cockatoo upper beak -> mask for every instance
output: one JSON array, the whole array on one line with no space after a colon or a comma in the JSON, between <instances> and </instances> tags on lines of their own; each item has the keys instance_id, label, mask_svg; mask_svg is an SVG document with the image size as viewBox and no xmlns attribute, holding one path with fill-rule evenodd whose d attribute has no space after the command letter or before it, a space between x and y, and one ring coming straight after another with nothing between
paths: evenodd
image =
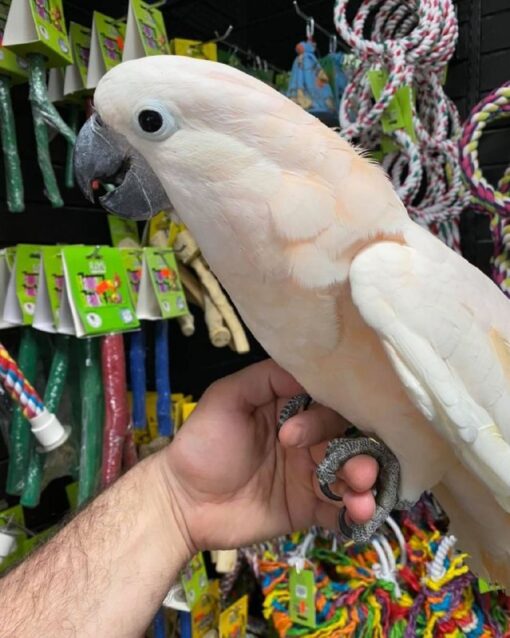
<instances>
[{"instance_id":1,"label":"cockatoo upper beak","mask_svg":"<svg viewBox=\"0 0 510 638\"><path fill-rule=\"evenodd\" d=\"M74 150L74 168L77 181L82 191L87 198L94 202L93 180L101 180L109 192L98 198L104 209L123 217L140 220L150 218L162 210L173 208L158 178L143 156L131 145L125 137L104 124L96 113L86 121L79 133Z\"/></svg>"}]
</instances>

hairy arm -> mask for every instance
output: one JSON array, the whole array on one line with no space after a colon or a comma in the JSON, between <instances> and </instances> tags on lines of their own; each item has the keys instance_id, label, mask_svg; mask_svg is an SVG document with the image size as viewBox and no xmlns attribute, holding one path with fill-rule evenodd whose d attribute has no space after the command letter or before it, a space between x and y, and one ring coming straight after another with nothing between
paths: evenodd
<instances>
[{"instance_id":1,"label":"hairy arm","mask_svg":"<svg viewBox=\"0 0 510 638\"><path fill-rule=\"evenodd\" d=\"M344 433L346 422L332 411L317 405L287 421L277 442L275 427L280 410L292 395L302 390L295 380L270 360L226 378L209 389L172 444L136 466L84 510L55 537L0 581L0 638L139 638L150 622L180 570L196 549L217 549L242 546L316 524L336 529L340 504L325 502L315 479L315 459L322 457L326 442ZM349 515L359 523L368 520L376 508L372 491L377 475L377 465L373 459L360 457L347 462L337 483Z\"/></svg>"},{"instance_id":2,"label":"hairy arm","mask_svg":"<svg viewBox=\"0 0 510 638\"><path fill-rule=\"evenodd\" d=\"M139 638L149 624L181 568L192 554L191 544L183 532L185 526L174 504L165 472L164 457L159 453L138 465L100 496L45 545L0 581L0 604L2 608L0 638L35 638L107 636L111 638Z\"/></svg>"}]
</instances>

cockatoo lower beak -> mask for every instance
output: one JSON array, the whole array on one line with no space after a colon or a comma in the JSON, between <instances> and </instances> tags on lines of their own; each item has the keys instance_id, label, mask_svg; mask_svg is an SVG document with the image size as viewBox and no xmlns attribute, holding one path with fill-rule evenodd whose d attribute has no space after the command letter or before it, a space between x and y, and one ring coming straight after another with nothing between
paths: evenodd
<instances>
[{"instance_id":1,"label":"cockatoo lower beak","mask_svg":"<svg viewBox=\"0 0 510 638\"><path fill-rule=\"evenodd\" d=\"M101 205L108 211L123 217L140 220L150 218L160 211L173 208L157 176L144 158L128 141L125 137L102 123L98 115L94 113L81 129L77 139L74 151L74 168L77 181L82 191L87 198L94 202L93 180L100 180L109 191L99 198Z\"/></svg>"}]
</instances>

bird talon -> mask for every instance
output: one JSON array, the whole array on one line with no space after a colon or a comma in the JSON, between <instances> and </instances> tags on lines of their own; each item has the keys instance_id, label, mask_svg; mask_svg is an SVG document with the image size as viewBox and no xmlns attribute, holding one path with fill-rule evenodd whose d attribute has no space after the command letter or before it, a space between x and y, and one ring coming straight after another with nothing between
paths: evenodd
<instances>
[{"instance_id":1,"label":"bird talon","mask_svg":"<svg viewBox=\"0 0 510 638\"><path fill-rule=\"evenodd\" d=\"M400 467L397 459L390 449L380 441L370 437L361 437L357 438L341 438L331 441L327 448L324 460L317 466L316 473L321 490L328 498L337 501L341 499L330 490L329 484L333 483L336 477L336 473L350 459L360 455L370 455L379 463L379 473L376 485L376 511L371 520L366 523L349 525L346 521L346 512L345 507L339 515L339 528L344 536L356 542L367 542L384 523L397 503L400 483Z\"/></svg>"},{"instance_id":2,"label":"bird talon","mask_svg":"<svg viewBox=\"0 0 510 638\"><path fill-rule=\"evenodd\" d=\"M290 399L281 411L279 417L277 424L277 436L279 436L280 431L284 424L291 418L300 412L300 410L306 411L308 408L312 400L308 394L302 393L304 394L299 394Z\"/></svg>"},{"instance_id":3,"label":"bird talon","mask_svg":"<svg viewBox=\"0 0 510 638\"><path fill-rule=\"evenodd\" d=\"M343 500L342 496L336 494L330 489L329 484L330 483L319 483L319 486L323 495L330 499L330 500L337 501L341 501Z\"/></svg>"},{"instance_id":4,"label":"bird talon","mask_svg":"<svg viewBox=\"0 0 510 638\"><path fill-rule=\"evenodd\" d=\"M347 523L346 517L347 511L345 507L340 511L339 518L339 529L341 533L347 541L353 540L353 530L352 526Z\"/></svg>"}]
</instances>

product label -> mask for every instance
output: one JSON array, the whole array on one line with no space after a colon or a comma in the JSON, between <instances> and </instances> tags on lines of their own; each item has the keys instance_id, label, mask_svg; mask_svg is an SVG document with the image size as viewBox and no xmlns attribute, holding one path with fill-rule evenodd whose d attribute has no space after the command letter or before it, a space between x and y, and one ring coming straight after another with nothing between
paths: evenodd
<instances>
[{"instance_id":1,"label":"product label","mask_svg":"<svg viewBox=\"0 0 510 638\"><path fill-rule=\"evenodd\" d=\"M68 76L66 71L66 84L69 84L64 89L64 94L73 93L79 91L86 92L88 66L90 57L91 37L91 29L74 22L70 22L70 41L72 50L74 70L71 77Z\"/></svg>"},{"instance_id":2,"label":"product label","mask_svg":"<svg viewBox=\"0 0 510 638\"><path fill-rule=\"evenodd\" d=\"M51 311L55 325L59 326L59 320L61 299L64 286L64 276L61 251L59 247L50 246L43 249L43 261L44 271Z\"/></svg>"},{"instance_id":3,"label":"product label","mask_svg":"<svg viewBox=\"0 0 510 638\"><path fill-rule=\"evenodd\" d=\"M14 264L11 271L4 307L4 321L17 325L32 325L34 314L40 273L41 247L36 245L21 244L16 247Z\"/></svg>"},{"instance_id":4,"label":"product label","mask_svg":"<svg viewBox=\"0 0 510 638\"><path fill-rule=\"evenodd\" d=\"M94 335L137 329L139 325L133 306L127 277L120 253L117 249L109 247L72 246L63 248L62 253L63 258L66 292L76 331L77 336Z\"/></svg>"},{"instance_id":5,"label":"product label","mask_svg":"<svg viewBox=\"0 0 510 638\"><path fill-rule=\"evenodd\" d=\"M140 0L130 0L128 23L124 56L124 60L137 57L166 54L169 54L169 46L164 19L161 11Z\"/></svg>"},{"instance_id":6,"label":"product label","mask_svg":"<svg viewBox=\"0 0 510 638\"><path fill-rule=\"evenodd\" d=\"M171 51L173 54L186 56L209 60L217 61L218 56L216 43L208 42L210 43L205 43L198 41L178 38L171 41Z\"/></svg>"},{"instance_id":7,"label":"product label","mask_svg":"<svg viewBox=\"0 0 510 638\"><path fill-rule=\"evenodd\" d=\"M198 553L187 565L182 572L181 582L185 593L187 603L190 609L193 609L202 596L208 592L209 587L209 583L202 553Z\"/></svg>"},{"instance_id":8,"label":"product label","mask_svg":"<svg viewBox=\"0 0 510 638\"><path fill-rule=\"evenodd\" d=\"M246 637L248 617L248 596L245 595L225 610L220 615L220 621L219 634L220 638L241 638Z\"/></svg>"},{"instance_id":9,"label":"product label","mask_svg":"<svg viewBox=\"0 0 510 638\"><path fill-rule=\"evenodd\" d=\"M205 638L210 631L217 630L219 625L220 603L220 585L218 580L214 580L209 583L207 591L202 594L193 608L191 613L192 627L192 634L193 638Z\"/></svg>"},{"instance_id":10,"label":"product label","mask_svg":"<svg viewBox=\"0 0 510 638\"><path fill-rule=\"evenodd\" d=\"M144 260L144 252L142 248L125 248L120 250L121 256L126 273L132 300L134 307L136 307L140 290Z\"/></svg>"},{"instance_id":11,"label":"product label","mask_svg":"<svg viewBox=\"0 0 510 638\"><path fill-rule=\"evenodd\" d=\"M396 92L394 96L389 103L381 119L383 131L386 133L401 129L405 130L415 142L416 138L413 124L412 109L412 104L413 96L411 87L407 86L401 86ZM368 71L368 78L371 86L372 92L376 100L380 98L389 79L387 71L381 69Z\"/></svg>"},{"instance_id":12,"label":"product label","mask_svg":"<svg viewBox=\"0 0 510 638\"><path fill-rule=\"evenodd\" d=\"M293 567L290 572L289 585L290 598L289 609L290 616L293 622L312 628L316 628L316 615L315 600L316 588L314 574L312 570L304 569L299 571Z\"/></svg>"},{"instance_id":13,"label":"product label","mask_svg":"<svg viewBox=\"0 0 510 638\"><path fill-rule=\"evenodd\" d=\"M185 295L181 283L173 249L149 248L144 248L144 264L137 305L137 316L141 319L169 319L187 314L188 310Z\"/></svg>"},{"instance_id":14,"label":"product label","mask_svg":"<svg viewBox=\"0 0 510 638\"><path fill-rule=\"evenodd\" d=\"M3 319L5 303L8 287L10 275L10 269L7 262L7 256L5 250L0 250L0 328L8 327L12 325Z\"/></svg>"},{"instance_id":15,"label":"product label","mask_svg":"<svg viewBox=\"0 0 510 638\"><path fill-rule=\"evenodd\" d=\"M491 592L498 591L502 589L502 587L496 584L492 584L485 580L486 579L479 578L478 581L479 591L483 594Z\"/></svg>"},{"instance_id":16,"label":"product label","mask_svg":"<svg viewBox=\"0 0 510 638\"><path fill-rule=\"evenodd\" d=\"M109 226L110 234L113 246L123 248L133 248L140 247L140 239L137 222L132 220L125 219L110 213L107 218Z\"/></svg>"},{"instance_id":17,"label":"product label","mask_svg":"<svg viewBox=\"0 0 510 638\"><path fill-rule=\"evenodd\" d=\"M14 82L26 82L28 65L25 59L2 46L3 39L7 17L12 0L0 0L0 73L9 75Z\"/></svg>"},{"instance_id":18,"label":"product label","mask_svg":"<svg viewBox=\"0 0 510 638\"><path fill-rule=\"evenodd\" d=\"M30 53L38 53L44 56L48 67L64 66L72 63L72 57L64 19L62 0L12 0L10 6L4 31L3 44L17 54L24 56Z\"/></svg>"},{"instance_id":19,"label":"product label","mask_svg":"<svg viewBox=\"0 0 510 638\"><path fill-rule=\"evenodd\" d=\"M72 58L65 23L62 0L31 0L32 15L40 41L53 51L58 60L55 60L57 66L72 63Z\"/></svg>"},{"instance_id":20,"label":"product label","mask_svg":"<svg viewBox=\"0 0 510 638\"><path fill-rule=\"evenodd\" d=\"M116 20L95 10L94 15L94 24L99 45L104 65L107 71L111 69L122 61L122 54L124 46L124 42L126 23L120 20Z\"/></svg>"}]
</instances>

